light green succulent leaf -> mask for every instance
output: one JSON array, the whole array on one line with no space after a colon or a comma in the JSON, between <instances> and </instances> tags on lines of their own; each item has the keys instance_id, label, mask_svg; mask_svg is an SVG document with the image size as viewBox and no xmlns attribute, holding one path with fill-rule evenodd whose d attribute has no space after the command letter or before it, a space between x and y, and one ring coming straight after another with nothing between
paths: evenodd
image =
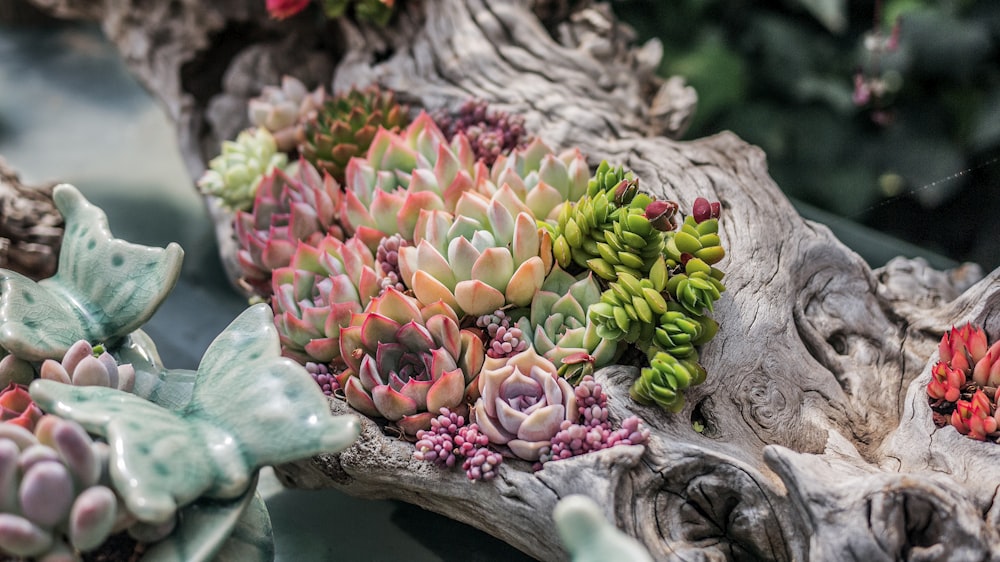
<instances>
[{"instance_id":1,"label":"light green succulent leaf","mask_svg":"<svg viewBox=\"0 0 1000 562\"><path fill-rule=\"evenodd\" d=\"M118 340L147 322L172 289L179 276L183 252L175 242L163 248L140 246L112 237L104 211L89 203L73 186L63 184L54 189L54 201L67 223L56 275L37 283L17 273L0 269L0 347L25 360L40 361L49 358L59 359L78 340L109 342Z\"/></svg>"}]
</instances>

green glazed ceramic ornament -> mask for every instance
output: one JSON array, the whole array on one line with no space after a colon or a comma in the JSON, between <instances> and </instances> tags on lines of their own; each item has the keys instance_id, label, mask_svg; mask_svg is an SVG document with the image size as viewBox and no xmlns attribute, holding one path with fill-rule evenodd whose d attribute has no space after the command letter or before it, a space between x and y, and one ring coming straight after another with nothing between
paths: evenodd
<instances>
[{"instance_id":1,"label":"green glazed ceramic ornament","mask_svg":"<svg viewBox=\"0 0 1000 562\"><path fill-rule=\"evenodd\" d=\"M573 562L652 562L652 558L643 545L608 522L598 504L587 496L581 495L570 495L559 501L554 510L553 515L560 536Z\"/></svg>"},{"instance_id":2,"label":"green glazed ceramic ornament","mask_svg":"<svg viewBox=\"0 0 1000 562\"><path fill-rule=\"evenodd\" d=\"M160 524L173 516L177 508L199 497L234 498L245 490L259 467L344 449L360 434L360 424L354 416L330 417L328 403L305 368L282 356L269 308L262 303L245 311L208 348L199 367L190 402L179 410L170 410L137 396L104 387L79 387L38 379L29 386L32 398L45 411L79 422L89 433L106 437L111 447L110 471L112 480L129 510L141 520Z\"/></svg>"},{"instance_id":3,"label":"green glazed ceramic ornament","mask_svg":"<svg viewBox=\"0 0 1000 562\"><path fill-rule=\"evenodd\" d=\"M54 201L67 222L57 275L38 283L0 268L0 348L29 364L61 357L77 339L103 344L119 363L131 363L136 372L133 393L102 386L75 386L52 380L34 379L29 388L32 400L48 414L78 422L90 434L105 438L108 444L107 474L114 492L136 520L152 527L177 524L169 536L149 546L141 559L145 562L230 561L253 562L273 559L270 523L262 498L254 492L259 467L344 449L358 437L361 428L355 416L332 417L327 400L304 367L282 356L270 308L262 304L248 309L227 327L208 348L197 371L164 369L152 341L138 328L151 317L178 280L183 252L175 243L162 250L133 244L112 237L105 214L69 185L57 186Z\"/></svg>"},{"instance_id":4,"label":"green glazed ceramic ornament","mask_svg":"<svg viewBox=\"0 0 1000 562\"><path fill-rule=\"evenodd\" d=\"M179 277L183 252L177 243L170 243L165 249L142 246L114 238L109 229L105 213L87 201L74 186L63 184L54 188L54 203L65 219L65 230L57 272L53 277L37 282L15 272L0 269L0 347L25 361L39 361L49 358L60 358L78 339L112 344L147 322L172 289Z\"/></svg>"}]
</instances>

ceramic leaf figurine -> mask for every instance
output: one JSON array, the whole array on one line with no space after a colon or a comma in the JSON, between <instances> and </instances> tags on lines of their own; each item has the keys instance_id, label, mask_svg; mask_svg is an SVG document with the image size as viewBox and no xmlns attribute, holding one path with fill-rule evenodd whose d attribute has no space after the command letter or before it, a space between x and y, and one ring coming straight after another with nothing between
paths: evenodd
<instances>
[{"instance_id":1,"label":"ceramic leaf figurine","mask_svg":"<svg viewBox=\"0 0 1000 562\"><path fill-rule=\"evenodd\" d=\"M581 495L570 495L559 501L554 510L553 515L560 536L573 562L652 562L652 558L646 549L636 539L629 536L607 521L599 506L589 497Z\"/></svg>"},{"instance_id":2,"label":"ceramic leaf figurine","mask_svg":"<svg viewBox=\"0 0 1000 562\"><path fill-rule=\"evenodd\" d=\"M340 450L352 443L361 430L354 416L330 417L327 402L305 369L290 359L281 357L278 338L268 306L261 304L244 311L208 348L199 367L191 401L179 411L172 411L133 395L104 387L79 387L46 380L34 380L29 390L41 409L78 422L89 432L106 438L111 446L110 477L129 510L141 520L160 524L173 516L177 508L202 496L227 499L244 493L258 467Z\"/></svg>"},{"instance_id":3,"label":"ceramic leaf figurine","mask_svg":"<svg viewBox=\"0 0 1000 562\"><path fill-rule=\"evenodd\" d=\"M0 270L0 347L23 360L60 359L77 340L111 343L136 330L150 318L172 289L179 276L184 251L174 242L163 248L152 248L113 238L103 211L86 200L75 187L64 184L54 188L54 201L65 220L66 228L57 271L53 277L37 282L10 270Z\"/></svg>"}]
</instances>

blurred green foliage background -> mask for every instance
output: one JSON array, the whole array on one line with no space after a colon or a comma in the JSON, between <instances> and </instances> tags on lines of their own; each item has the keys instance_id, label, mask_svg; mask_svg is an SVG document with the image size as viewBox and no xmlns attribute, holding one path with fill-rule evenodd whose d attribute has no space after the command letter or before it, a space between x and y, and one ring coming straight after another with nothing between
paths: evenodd
<instances>
[{"instance_id":1,"label":"blurred green foliage background","mask_svg":"<svg viewBox=\"0 0 1000 562\"><path fill-rule=\"evenodd\" d=\"M699 94L698 110L685 138L697 138L728 129L766 151L771 175L790 197L905 239L952 258L979 262L988 270L1000 266L1000 60L1000 1L988 0L619 0L612 5L617 14L637 30L640 40L659 38L665 47L661 75L683 75ZM857 73L886 87L883 95L859 105L853 98ZM891 39L898 21L898 45L890 51L879 47Z\"/></svg>"}]
</instances>

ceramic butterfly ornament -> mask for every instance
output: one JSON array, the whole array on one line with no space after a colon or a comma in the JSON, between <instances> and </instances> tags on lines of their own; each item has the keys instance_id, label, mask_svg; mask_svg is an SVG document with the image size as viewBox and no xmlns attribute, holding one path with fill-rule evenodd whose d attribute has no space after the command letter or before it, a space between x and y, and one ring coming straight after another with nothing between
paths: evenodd
<instances>
[{"instance_id":1,"label":"ceramic butterfly ornament","mask_svg":"<svg viewBox=\"0 0 1000 562\"><path fill-rule=\"evenodd\" d=\"M57 272L53 277L37 282L15 272L0 269L0 347L25 361L41 361L48 358L60 358L77 339L112 344L147 322L175 285L180 273L183 252L179 245L172 243L165 248L154 248L131 243L112 237L104 211L87 201L75 187L64 184L54 187L53 198L66 223Z\"/></svg>"},{"instance_id":2,"label":"ceramic butterfly ornament","mask_svg":"<svg viewBox=\"0 0 1000 562\"><path fill-rule=\"evenodd\" d=\"M302 365L280 355L280 347L269 306L260 304L246 310L209 346L198 369L190 401L178 410L170 410L133 395L103 387L77 387L46 380L35 380L30 387L31 396L42 409L81 424L88 432L105 437L111 447L110 476L129 510L140 520L155 523L167 521L182 506L198 498L234 498L246 491L258 467L346 449L360 434L360 424L354 416L331 416L326 398Z\"/></svg>"}]
</instances>

